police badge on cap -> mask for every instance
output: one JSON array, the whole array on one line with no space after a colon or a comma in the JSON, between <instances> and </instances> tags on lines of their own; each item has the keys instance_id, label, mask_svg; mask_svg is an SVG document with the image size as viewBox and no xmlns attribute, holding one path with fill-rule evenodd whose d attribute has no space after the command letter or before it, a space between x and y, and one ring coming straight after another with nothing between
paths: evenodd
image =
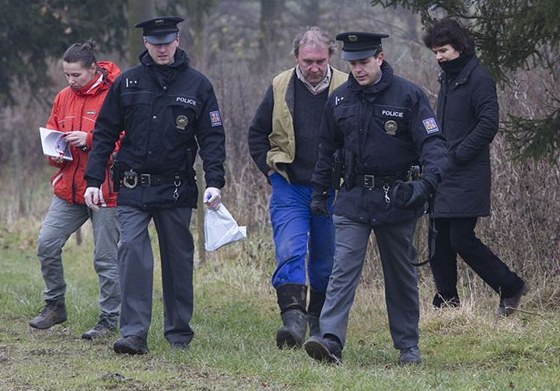
<instances>
[{"instance_id":1,"label":"police badge on cap","mask_svg":"<svg viewBox=\"0 0 560 391\"><path fill-rule=\"evenodd\" d=\"M342 59L349 61L358 60L373 56L382 51L381 39L389 37L389 35L376 33L356 32L346 32L337 35L335 39L343 42L343 46L341 52Z\"/></svg>"},{"instance_id":2,"label":"police badge on cap","mask_svg":"<svg viewBox=\"0 0 560 391\"><path fill-rule=\"evenodd\" d=\"M156 45L166 44L175 40L178 36L179 28L178 30L177 24L183 21L183 18L175 16L161 16L141 22L135 25L136 28L142 28L144 38L148 43Z\"/></svg>"}]
</instances>

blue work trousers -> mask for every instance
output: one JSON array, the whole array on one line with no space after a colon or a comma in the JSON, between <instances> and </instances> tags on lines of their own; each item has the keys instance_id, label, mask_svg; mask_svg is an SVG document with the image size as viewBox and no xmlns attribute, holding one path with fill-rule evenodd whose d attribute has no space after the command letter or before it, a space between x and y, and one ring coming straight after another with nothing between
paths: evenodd
<instances>
[{"instance_id":1,"label":"blue work trousers","mask_svg":"<svg viewBox=\"0 0 560 391\"><path fill-rule=\"evenodd\" d=\"M284 284L306 284L308 278L311 289L321 292L326 292L329 277L331 273L335 246L334 227L330 216L315 216L311 213L310 206L312 189L310 185L291 184L277 172L270 176L272 191L270 202L270 211L275 247L275 251L277 266L272 278L272 284L275 288ZM327 200L328 208L332 216L332 206L334 198L334 191ZM308 251L309 257L306 265Z\"/></svg>"}]
</instances>

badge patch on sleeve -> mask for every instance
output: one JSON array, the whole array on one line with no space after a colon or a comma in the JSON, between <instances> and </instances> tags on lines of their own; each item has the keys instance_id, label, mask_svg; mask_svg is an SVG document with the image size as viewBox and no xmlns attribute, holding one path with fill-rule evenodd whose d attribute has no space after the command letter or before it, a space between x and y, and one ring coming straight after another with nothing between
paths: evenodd
<instances>
[{"instance_id":1,"label":"badge patch on sleeve","mask_svg":"<svg viewBox=\"0 0 560 391\"><path fill-rule=\"evenodd\" d=\"M439 131L438 125L437 124L434 118L429 118L422 121L423 125L428 135Z\"/></svg>"},{"instance_id":2,"label":"badge patch on sleeve","mask_svg":"<svg viewBox=\"0 0 560 391\"><path fill-rule=\"evenodd\" d=\"M213 127L222 126L222 121L221 116L219 111L213 111L208 114L210 114L210 118L211 126Z\"/></svg>"}]
</instances>

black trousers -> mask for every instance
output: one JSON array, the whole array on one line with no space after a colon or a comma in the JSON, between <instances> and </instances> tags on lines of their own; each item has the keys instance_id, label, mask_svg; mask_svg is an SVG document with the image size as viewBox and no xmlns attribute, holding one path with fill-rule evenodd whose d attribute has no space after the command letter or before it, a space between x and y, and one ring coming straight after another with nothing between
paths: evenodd
<instances>
[{"instance_id":1,"label":"black trousers","mask_svg":"<svg viewBox=\"0 0 560 391\"><path fill-rule=\"evenodd\" d=\"M186 207L154 209L142 209L129 206L117 206L117 212L121 227L121 233L118 254L120 265L120 281L122 296L120 320L120 329L123 336L138 336L146 340L152 318L153 282L154 261L148 223L153 220L158 238L161 266L164 312L164 335L170 343L191 342L194 333L190 326L190 322L193 312L193 265L194 243L189 228L192 210Z\"/></svg>"},{"instance_id":2,"label":"black trousers","mask_svg":"<svg viewBox=\"0 0 560 391\"><path fill-rule=\"evenodd\" d=\"M457 283L457 254L491 287L503 298L512 297L522 289L524 282L517 274L511 271L507 265L477 238L474 231L478 220L475 216L471 218L435 218L435 226L437 233L434 257L430 261L433 276L438 292L446 301L458 296L456 287Z\"/></svg>"}]
</instances>

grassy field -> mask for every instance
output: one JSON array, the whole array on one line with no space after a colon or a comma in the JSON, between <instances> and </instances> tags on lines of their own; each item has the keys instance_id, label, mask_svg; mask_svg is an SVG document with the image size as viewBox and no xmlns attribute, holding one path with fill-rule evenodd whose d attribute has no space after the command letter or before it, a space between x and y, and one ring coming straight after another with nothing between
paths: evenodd
<instances>
[{"instance_id":1,"label":"grassy field","mask_svg":"<svg viewBox=\"0 0 560 391\"><path fill-rule=\"evenodd\" d=\"M195 313L192 323L196 336L188 352L171 351L162 334L161 286L159 268L155 271L154 316L148 342L151 353L140 357L120 356L112 352L112 340L90 343L80 339L81 333L95 323L97 315L97 282L91 263L91 244L88 226L83 231L84 242L79 246L72 237L64 251L66 276L68 287L66 299L69 315L68 322L45 331L29 329L28 322L42 305L41 297L43 285L35 252L35 237L39 227L31 224L23 228L0 230L0 390L370 390L560 390L560 312L542 309L538 286L533 286L521 311L506 320L493 316L498 297L479 284L463 290L464 306L460 309L435 312L428 304L434 289L429 278L422 278L421 339L423 364L413 367L397 366L397 353L390 340L380 278L362 282L351 315L347 345L344 351L344 366L336 367L316 363L301 350L281 351L275 347L274 336L280 322L274 293L269 284L269 276L272 270L271 249L268 236L250 235L248 240L209 254L205 264L197 265L195 275Z\"/></svg>"}]
</instances>

